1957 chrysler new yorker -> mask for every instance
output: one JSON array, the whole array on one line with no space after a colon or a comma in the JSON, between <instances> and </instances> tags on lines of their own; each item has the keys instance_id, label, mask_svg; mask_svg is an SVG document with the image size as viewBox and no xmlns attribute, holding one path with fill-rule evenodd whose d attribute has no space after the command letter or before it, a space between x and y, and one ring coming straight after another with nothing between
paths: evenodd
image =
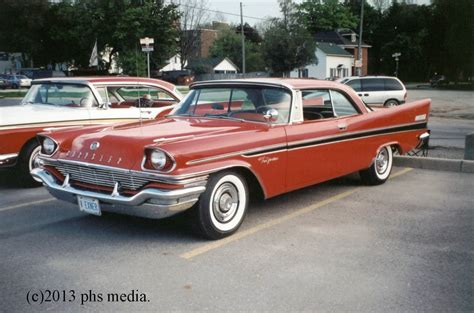
<instances>
[{"instance_id":1,"label":"1957 chrysler new yorker","mask_svg":"<svg viewBox=\"0 0 474 313\"><path fill-rule=\"evenodd\" d=\"M189 209L196 229L207 238L218 239L234 233L242 223L249 203L249 195L259 193L267 198L358 171L365 184L381 184L387 180L391 172L393 150L404 154L427 140L427 120L431 100L423 100L401 106L374 111L365 105L353 90L341 84L325 81L289 79L261 79L202 82L193 84L189 93L167 117L159 120L112 126L99 126L48 132L37 135L41 144L40 167L33 170L32 175L42 181L51 194L60 199L78 204L81 210L99 216L103 210L153 218L166 217Z\"/></svg>"}]
</instances>

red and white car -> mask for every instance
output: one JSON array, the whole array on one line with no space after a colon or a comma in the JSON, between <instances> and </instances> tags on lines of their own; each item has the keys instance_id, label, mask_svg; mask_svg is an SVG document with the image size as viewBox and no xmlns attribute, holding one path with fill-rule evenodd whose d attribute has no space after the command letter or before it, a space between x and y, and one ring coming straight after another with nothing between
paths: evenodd
<instances>
[{"instance_id":1,"label":"red and white car","mask_svg":"<svg viewBox=\"0 0 474 313\"><path fill-rule=\"evenodd\" d=\"M392 168L392 151L406 153L427 140L427 124L430 105L429 99L372 112L349 86L327 81L286 79L261 79L202 82L191 84L190 92L166 118L135 124L54 131L38 135L42 146L40 167L32 171L33 176L41 180L52 195L60 199L78 204L81 210L98 215L104 210L153 218L163 218L191 208L194 226L206 237L216 239L230 235L238 229L244 219L251 194L260 194L267 198L358 171L366 184L382 184L388 179Z\"/></svg>"},{"instance_id":2,"label":"red and white car","mask_svg":"<svg viewBox=\"0 0 474 313\"><path fill-rule=\"evenodd\" d=\"M36 134L47 130L110 123L153 119L169 111L175 104L181 100L182 96L173 84L159 80L154 79L130 77L117 77L65 78L36 79L20 105L0 107L0 167L8 167L17 166L17 171L23 182L34 183L29 173L36 165L36 157L40 149Z\"/></svg>"}]
</instances>

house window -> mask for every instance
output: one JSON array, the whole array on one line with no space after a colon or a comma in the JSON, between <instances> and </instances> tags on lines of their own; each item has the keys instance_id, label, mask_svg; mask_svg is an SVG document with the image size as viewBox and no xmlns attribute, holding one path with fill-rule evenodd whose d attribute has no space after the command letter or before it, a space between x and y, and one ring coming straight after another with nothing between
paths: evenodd
<instances>
[{"instance_id":1,"label":"house window","mask_svg":"<svg viewBox=\"0 0 474 313\"><path fill-rule=\"evenodd\" d=\"M303 68L305 69L298 69L298 78L308 78L308 73L309 73L307 68Z\"/></svg>"}]
</instances>

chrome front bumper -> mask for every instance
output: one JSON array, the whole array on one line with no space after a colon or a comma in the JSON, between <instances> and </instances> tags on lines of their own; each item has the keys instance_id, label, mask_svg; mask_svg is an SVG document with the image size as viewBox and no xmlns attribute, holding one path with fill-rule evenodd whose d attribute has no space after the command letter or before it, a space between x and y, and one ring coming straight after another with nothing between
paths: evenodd
<instances>
[{"instance_id":1,"label":"chrome front bumper","mask_svg":"<svg viewBox=\"0 0 474 313\"><path fill-rule=\"evenodd\" d=\"M41 180L48 191L56 198L65 201L77 204L77 196L87 197L99 200L100 204L101 210L111 212L157 219L171 216L190 208L197 202L201 193L205 191L205 186L190 187L170 190L163 190L152 188L145 189L130 197L126 197L121 195L115 191L110 194L78 189L71 186L66 179L64 184L59 184L54 176L47 171L41 168L35 168L30 172L33 177Z\"/></svg>"}]
</instances>

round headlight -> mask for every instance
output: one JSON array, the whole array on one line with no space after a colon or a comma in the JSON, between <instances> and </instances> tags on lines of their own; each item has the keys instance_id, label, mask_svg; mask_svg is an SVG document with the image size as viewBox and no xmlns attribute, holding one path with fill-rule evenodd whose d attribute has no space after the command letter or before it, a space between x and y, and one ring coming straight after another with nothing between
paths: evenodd
<instances>
[{"instance_id":1,"label":"round headlight","mask_svg":"<svg viewBox=\"0 0 474 313\"><path fill-rule=\"evenodd\" d=\"M150 155L150 161L152 165L155 169L160 170L164 168L166 164L167 160L166 154L163 152L159 150L153 150Z\"/></svg>"},{"instance_id":2,"label":"round headlight","mask_svg":"<svg viewBox=\"0 0 474 313\"><path fill-rule=\"evenodd\" d=\"M43 146L43 152L49 155L53 153L55 149L56 143L55 145L54 141L49 138L45 138L43 142L42 148Z\"/></svg>"}]
</instances>

